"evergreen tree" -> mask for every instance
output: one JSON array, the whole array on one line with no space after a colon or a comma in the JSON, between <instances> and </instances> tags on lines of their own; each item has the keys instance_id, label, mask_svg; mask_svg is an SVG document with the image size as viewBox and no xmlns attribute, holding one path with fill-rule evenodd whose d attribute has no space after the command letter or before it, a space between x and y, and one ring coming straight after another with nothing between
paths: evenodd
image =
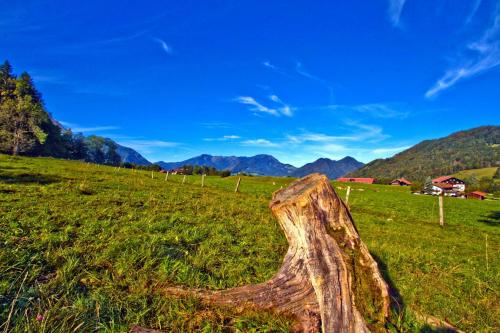
<instances>
[{"instance_id":1,"label":"evergreen tree","mask_svg":"<svg viewBox=\"0 0 500 333\"><path fill-rule=\"evenodd\" d=\"M424 193L429 194L431 194L433 190L433 185L431 177L427 177L424 183Z\"/></svg>"},{"instance_id":2,"label":"evergreen tree","mask_svg":"<svg viewBox=\"0 0 500 333\"><path fill-rule=\"evenodd\" d=\"M34 148L36 144L43 144L48 136L41 127L47 115L41 103L40 96L34 88L30 77L26 73L17 79L9 73L10 69L8 64L4 64L0 69L2 85L2 89L0 93L2 97L0 105L0 151L15 155L23 153L27 153Z\"/></svg>"}]
</instances>

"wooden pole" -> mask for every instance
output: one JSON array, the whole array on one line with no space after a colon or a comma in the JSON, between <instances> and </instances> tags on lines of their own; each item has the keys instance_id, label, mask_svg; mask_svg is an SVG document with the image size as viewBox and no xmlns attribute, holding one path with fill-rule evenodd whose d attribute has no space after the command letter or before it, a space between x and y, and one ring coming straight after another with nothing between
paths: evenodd
<instances>
[{"instance_id":1,"label":"wooden pole","mask_svg":"<svg viewBox=\"0 0 500 333\"><path fill-rule=\"evenodd\" d=\"M168 181L169 172L168 170L165 177L165 181Z\"/></svg>"},{"instance_id":2,"label":"wooden pole","mask_svg":"<svg viewBox=\"0 0 500 333\"><path fill-rule=\"evenodd\" d=\"M235 192L238 192L239 190L240 183L241 181L241 177L239 177L237 181L236 188L235 187Z\"/></svg>"},{"instance_id":3,"label":"wooden pole","mask_svg":"<svg viewBox=\"0 0 500 333\"><path fill-rule=\"evenodd\" d=\"M347 188L346 197L345 201L346 205L348 204L350 192L351 191L351 187L349 185Z\"/></svg>"},{"instance_id":4,"label":"wooden pole","mask_svg":"<svg viewBox=\"0 0 500 333\"><path fill-rule=\"evenodd\" d=\"M442 228L444 225L444 215L443 200L443 196L442 194L438 196L439 208L439 223Z\"/></svg>"},{"instance_id":5,"label":"wooden pole","mask_svg":"<svg viewBox=\"0 0 500 333\"><path fill-rule=\"evenodd\" d=\"M183 175L182 185L183 184L184 184L186 179L186 175Z\"/></svg>"},{"instance_id":6,"label":"wooden pole","mask_svg":"<svg viewBox=\"0 0 500 333\"><path fill-rule=\"evenodd\" d=\"M202 174L201 187L204 187L205 174Z\"/></svg>"},{"instance_id":7,"label":"wooden pole","mask_svg":"<svg viewBox=\"0 0 500 333\"><path fill-rule=\"evenodd\" d=\"M486 261L486 265L487 271L489 270L489 266L488 253L488 235L485 235L485 247Z\"/></svg>"},{"instance_id":8,"label":"wooden pole","mask_svg":"<svg viewBox=\"0 0 500 333\"><path fill-rule=\"evenodd\" d=\"M154 179L154 171L151 171L151 178Z\"/></svg>"}]
</instances>

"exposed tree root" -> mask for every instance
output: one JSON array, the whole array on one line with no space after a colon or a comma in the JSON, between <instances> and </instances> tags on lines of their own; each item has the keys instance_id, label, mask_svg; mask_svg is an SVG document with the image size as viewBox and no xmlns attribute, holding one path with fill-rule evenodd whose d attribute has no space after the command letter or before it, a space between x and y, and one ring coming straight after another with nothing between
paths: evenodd
<instances>
[{"instance_id":1,"label":"exposed tree root","mask_svg":"<svg viewBox=\"0 0 500 333\"><path fill-rule=\"evenodd\" d=\"M197 297L210 304L226 305L239 308L263 309L294 317L299 324L298 331L309 332L354 332L384 331L384 325L389 313L389 289L380 272L377 264L360 238L349 212L324 175L313 174L296 181L287 188L274 192L270 207L280 224L289 243L289 248L280 269L272 279L261 284L239 287L221 291L193 290L175 287L162 287L161 292L170 295Z\"/></svg>"}]
</instances>

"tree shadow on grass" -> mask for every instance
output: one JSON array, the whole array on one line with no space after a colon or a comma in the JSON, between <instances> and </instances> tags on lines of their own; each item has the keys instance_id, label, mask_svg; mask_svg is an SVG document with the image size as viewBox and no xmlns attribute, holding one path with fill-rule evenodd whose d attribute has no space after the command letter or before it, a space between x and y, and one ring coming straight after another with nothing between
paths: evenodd
<instances>
[{"instance_id":1,"label":"tree shadow on grass","mask_svg":"<svg viewBox=\"0 0 500 333\"><path fill-rule=\"evenodd\" d=\"M0 169L0 181L9 184L32 184L36 183L41 184L49 184L58 182L62 181L60 177L52 175L47 175L36 173L22 173L18 174L6 172L2 172Z\"/></svg>"},{"instance_id":2,"label":"tree shadow on grass","mask_svg":"<svg viewBox=\"0 0 500 333\"><path fill-rule=\"evenodd\" d=\"M499 226L500 224L500 211L492 211L482 219L478 220L478 221L486 224L492 226Z\"/></svg>"},{"instance_id":3,"label":"tree shadow on grass","mask_svg":"<svg viewBox=\"0 0 500 333\"><path fill-rule=\"evenodd\" d=\"M447 328L434 328L428 325L425 325L424 327L420 329L420 333L455 333L458 331L453 329Z\"/></svg>"},{"instance_id":4,"label":"tree shadow on grass","mask_svg":"<svg viewBox=\"0 0 500 333\"><path fill-rule=\"evenodd\" d=\"M398 289L395 285L388 272L387 265L383 262L381 258L371 252L372 256L377 263L379 267L381 273L384 279L387 283L389 287L389 291L391 300L391 308L398 316L403 313L404 308L405 304L401 295Z\"/></svg>"}]
</instances>

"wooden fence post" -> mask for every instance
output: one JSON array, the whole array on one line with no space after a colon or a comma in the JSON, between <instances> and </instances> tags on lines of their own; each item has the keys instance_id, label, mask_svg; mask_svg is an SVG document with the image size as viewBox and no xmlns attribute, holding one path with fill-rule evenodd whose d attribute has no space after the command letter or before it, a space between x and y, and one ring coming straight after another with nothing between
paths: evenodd
<instances>
[{"instance_id":1,"label":"wooden fence post","mask_svg":"<svg viewBox=\"0 0 500 333\"><path fill-rule=\"evenodd\" d=\"M347 206L349 199L349 197L351 189L349 185L347 188L346 195L345 203Z\"/></svg>"},{"instance_id":2,"label":"wooden fence post","mask_svg":"<svg viewBox=\"0 0 500 333\"><path fill-rule=\"evenodd\" d=\"M488 235L485 235L485 247L486 261L486 265L487 271L489 271L489 267L488 252Z\"/></svg>"},{"instance_id":3,"label":"wooden fence post","mask_svg":"<svg viewBox=\"0 0 500 333\"><path fill-rule=\"evenodd\" d=\"M186 175L185 174L183 175L182 184L184 184L186 179Z\"/></svg>"},{"instance_id":4,"label":"wooden fence post","mask_svg":"<svg viewBox=\"0 0 500 333\"><path fill-rule=\"evenodd\" d=\"M241 177L239 177L237 181L236 188L235 187L235 192L238 192L239 190L240 183L241 181Z\"/></svg>"},{"instance_id":5,"label":"wooden fence post","mask_svg":"<svg viewBox=\"0 0 500 333\"><path fill-rule=\"evenodd\" d=\"M154 171L151 171L151 178L154 179Z\"/></svg>"},{"instance_id":6,"label":"wooden fence post","mask_svg":"<svg viewBox=\"0 0 500 333\"><path fill-rule=\"evenodd\" d=\"M165 181L168 181L169 172L168 170L165 177Z\"/></svg>"},{"instance_id":7,"label":"wooden fence post","mask_svg":"<svg viewBox=\"0 0 500 333\"><path fill-rule=\"evenodd\" d=\"M204 187L205 174L202 174L201 187Z\"/></svg>"},{"instance_id":8,"label":"wooden fence post","mask_svg":"<svg viewBox=\"0 0 500 333\"><path fill-rule=\"evenodd\" d=\"M442 194L438 196L439 208L439 223L442 228L444 225L444 217L443 200L443 196Z\"/></svg>"}]
</instances>

